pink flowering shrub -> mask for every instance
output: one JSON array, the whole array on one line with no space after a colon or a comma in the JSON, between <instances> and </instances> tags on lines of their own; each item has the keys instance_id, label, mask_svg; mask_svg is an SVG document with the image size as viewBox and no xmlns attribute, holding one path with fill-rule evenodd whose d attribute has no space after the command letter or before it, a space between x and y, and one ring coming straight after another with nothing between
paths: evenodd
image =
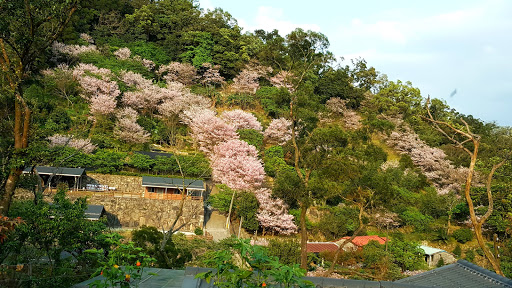
<instances>
[{"instance_id":1,"label":"pink flowering shrub","mask_svg":"<svg viewBox=\"0 0 512 288\"><path fill-rule=\"evenodd\" d=\"M259 78L264 77L273 70L269 67L266 67L254 64L249 64L233 79L233 83L231 87L235 93L245 93L254 94L259 87Z\"/></svg>"},{"instance_id":2,"label":"pink flowering shrub","mask_svg":"<svg viewBox=\"0 0 512 288\"><path fill-rule=\"evenodd\" d=\"M189 126L191 130L191 135L200 147L199 149L207 154L211 154L213 151L213 147L223 142L240 138L233 126L228 124L219 118L212 115L214 113L207 112L208 110L203 109L201 110L197 110L195 114L189 112L190 122Z\"/></svg>"},{"instance_id":3,"label":"pink flowering shrub","mask_svg":"<svg viewBox=\"0 0 512 288\"><path fill-rule=\"evenodd\" d=\"M88 154L92 153L97 147L93 144L91 143L90 139L76 139L72 136L66 135L56 134L49 137L48 138L49 142L50 140L49 146L51 147L62 146L66 146L74 148Z\"/></svg>"},{"instance_id":4,"label":"pink flowering shrub","mask_svg":"<svg viewBox=\"0 0 512 288\"><path fill-rule=\"evenodd\" d=\"M122 60L126 60L130 58L131 54L131 52L129 48L125 47L119 49L113 53L116 57L117 59Z\"/></svg>"},{"instance_id":5,"label":"pink flowering shrub","mask_svg":"<svg viewBox=\"0 0 512 288\"><path fill-rule=\"evenodd\" d=\"M255 191L255 195L258 200L260 207L257 216L260 226L264 227L267 230L287 235L297 232L297 227L294 222L294 216L288 214L287 206L282 199L274 198L271 195L270 189L262 188Z\"/></svg>"},{"instance_id":6,"label":"pink flowering shrub","mask_svg":"<svg viewBox=\"0 0 512 288\"><path fill-rule=\"evenodd\" d=\"M90 109L93 114L100 114L104 115L113 113L115 108L117 104L116 98L121 93L117 84L117 82L100 79L90 76L84 76L79 78L79 82L85 93L84 92L81 96L89 101Z\"/></svg>"},{"instance_id":7,"label":"pink flowering shrub","mask_svg":"<svg viewBox=\"0 0 512 288\"><path fill-rule=\"evenodd\" d=\"M226 83L224 77L221 76L219 70L219 66L213 66L209 63L203 63L202 66L208 69L203 73L203 74L200 79L200 83L204 85L208 85L212 86L219 85L223 85Z\"/></svg>"},{"instance_id":8,"label":"pink flowering shrub","mask_svg":"<svg viewBox=\"0 0 512 288\"><path fill-rule=\"evenodd\" d=\"M187 63L172 62L167 65L161 65L157 71L157 74L168 82L179 82L186 85L190 85L195 81L196 77L196 71L195 67Z\"/></svg>"},{"instance_id":9,"label":"pink flowering shrub","mask_svg":"<svg viewBox=\"0 0 512 288\"><path fill-rule=\"evenodd\" d=\"M467 168L463 167L454 167L448 159L447 161L444 151L438 148L432 148L422 141L415 132L404 123L401 122L401 129L393 132L386 138L386 143L401 153L409 155L415 165L419 167L423 173L436 187L439 194L445 194L451 191L460 191L467 175Z\"/></svg>"},{"instance_id":10,"label":"pink flowering shrub","mask_svg":"<svg viewBox=\"0 0 512 288\"><path fill-rule=\"evenodd\" d=\"M242 190L252 190L261 186L265 175L262 162L257 157L257 149L253 146L248 144L244 141L235 139L220 143L214 147L211 157L212 176L214 180L224 184L233 189Z\"/></svg>"},{"instance_id":11,"label":"pink flowering shrub","mask_svg":"<svg viewBox=\"0 0 512 288\"><path fill-rule=\"evenodd\" d=\"M235 109L237 110L226 111L222 113L221 118L229 124L234 126L236 130L243 129L253 129L258 131L262 131L262 126L255 116L252 114L239 109Z\"/></svg>"},{"instance_id":12,"label":"pink flowering shrub","mask_svg":"<svg viewBox=\"0 0 512 288\"><path fill-rule=\"evenodd\" d=\"M117 115L118 119L114 131L114 135L120 140L125 142L129 144L140 144L145 143L149 141L150 134L148 133L136 122L138 114L136 111L131 108L127 107L120 111Z\"/></svg>"},{"instance_id":13,"label":"pink flowering shrub","mask_svg":"<svg viewBox=\"0 0 512 288\"><path fill-rule=\"evenodd\" d=\"M294 75L290 72L282 70L279 73L269 79L272 85L278 88L285 88L291 93L295 92L294 91L294 87L292 82Z\"/></svg>"},{"instance_id":14,"label":"pink flowering shrub","mask_svg":"<svg viewBox=\"0 0 512 288\"><path fill-rule=\"evenodd\" d=\"M292 122L284 118L277 119L273 119L270 124L264 132L264 141L268 143L274 143L272 144L282 145L291 139L292 134L291 129Z\"/></svg>"},{"instance_id":15,"label":"pink flowering shrub","mask_svg":"<svg viewBox=\"0 0 512 288\"><path fill-rule=\"evenodd\" d=\"M68 45L55 41L52 45L52 50L53 54L66 54L71 56L75 56L75 57L83 53L96 52L98 52L97 47L94 45L90 45L86 46L82 45Z\"/></svg>"}]
</instances>

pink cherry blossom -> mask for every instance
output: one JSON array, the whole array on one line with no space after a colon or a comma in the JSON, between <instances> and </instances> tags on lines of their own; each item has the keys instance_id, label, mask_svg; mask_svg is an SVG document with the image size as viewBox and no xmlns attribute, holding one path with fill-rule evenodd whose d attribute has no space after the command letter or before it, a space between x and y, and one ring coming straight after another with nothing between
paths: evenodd
<instances>
[{"instance_id":1,"label":"pink cherry blossom","mask_svg":"<svg viewBox=\"0 0 512 288\"><path fill-rule=\"evenodd\" d=\"M243 129L253 129L259 131L263 130L261 124L253 114L244 111L239 109L235 109L237 110L226 111L222 113L221 118L229 124L234 126L236 130Z\"/></svg>"}]
</instances>

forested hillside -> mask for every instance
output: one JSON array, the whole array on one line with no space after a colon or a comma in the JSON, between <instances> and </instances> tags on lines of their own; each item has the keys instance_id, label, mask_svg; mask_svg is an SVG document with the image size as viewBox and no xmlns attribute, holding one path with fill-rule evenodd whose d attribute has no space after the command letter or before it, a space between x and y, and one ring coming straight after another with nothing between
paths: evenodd
<instances>
[{"instance_id":1,"label":"forested hillside","mask_svg":"<svg viewBox=\"0 0 512 288\"><path fill-rule=\"evenodd\" d=\"M291 265L298 264L311 271L316 269L306 253L306 241L333 241L345 236L378 235L393 239L388 245L370 245L355 255L338 252L325 268L356 279L401 279L403 271L425 269L422 252L414 249L423 241L506 276L512 276L512 183L512 166L507 162L512 144L511 128L487 123L449 107L443 100L426 98L411 82L387 79L386 71L378 71L362 58L341 61L329 51L329 39L321 33L297 29L285 36L276 31L257 30L244 33L230 13L219 9L204 11L192 0L92 0L38 0L22 1L0 0L0 182L1 186L0 235L0 263L11 265L31 259L30 248L46 250L51 278L29 285L68 285L114 264L83 252L113 249L111 255L132 249L137 261L148 255L161 267L178 268L188 265L208 266L212 260L193 249L213 250L229 249L212 243L192 245L180 236L173 235L168 248L159 229L146 228L139 233L154 233L156 239L126 244L110 234L98 223L90 227L59 210L67 227L55 226L55 221L37 222L53 209L70 209L83 214L85 199L72 203L58 193L52 206L42 201L34 179L21 173L26 166L82 167L103 174L171 176L212 180L221 192L208 198L209 205L227 213L235 190L232 220L243 218L242 226L250 234L271 236L268 253ZM13 201L16 187L33 191L35 199L29 202ZM59 263L59 253L77 251L78 263ZM169 152L176 156L151 158L135 151ZM80 235L65 234L86 226L91 230Z\"/></svg>"}]
</instances>

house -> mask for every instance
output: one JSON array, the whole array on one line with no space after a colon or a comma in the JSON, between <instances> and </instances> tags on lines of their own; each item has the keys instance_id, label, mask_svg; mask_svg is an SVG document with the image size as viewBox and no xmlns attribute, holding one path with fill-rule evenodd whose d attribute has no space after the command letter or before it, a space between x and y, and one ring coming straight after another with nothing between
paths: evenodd
<instances>
[{"instance_id":1,"label":"house","mask_svg":"<svg viewBox=\"0 0 512 288\"><path fill-rule=\"evenodd\" d=\"M353 251L361 249L371 241L377 241L380 245L384 244L389 240L385 237L381 237L376 235L372 235L368 236L357 236L348 243L345 244L343 248L344 251ZM346 240L352 238L348 236L346 236L334 242L338 244L338 245L342 245Z\"/></svg>"},{"instance_id":2,"label":"house","mask_svg":"<svg viewBox=\"0 0 512 288\"><path fill-rule=\"evenodd\" d=\"M336 243L332 242L308 242L307 245L307 252L310 253L314 253L331 252L335 252L339 247L340 246Z\"/></svg>"},{"instance_id":3,"label":"house","mask_svg":"<svg viewBox=\"0 0 512 288\"><path fill-rule=\"evenodd\" d=\"M82 183L85 179L86 175L84 168L53 167L43 166L35 166L34 169L42 180L44 184L48 182L51 178L51 183L47 184L49 188L55 187L59 183L67 183L69 188L75 191L81 187ZM32 167L28 167L23 170L23 174L28 174L32 173Z\"/></svg>"},{"instance_id":4,"label":"house","mask_svg":"<svg viewBox=\"0 0 512 288\"><path fill-rule=\"evenodd\" d=\"M419 247L425 251L424 257L425 255L425 260L427 263L429 267L433 267L437 266L438 262L442 259L445 264L449 264L453 263L457 261L455 257L451 254L443 250L436 248L423 245L419 245L421 246Z\"/></svg>"},{"instance_id":5,"label":"house","mask_svg":"<svg viewBox=\"0 0 512 288\"><path fill-rule=\"evenodd\" d=\"M193 200L202 200L206 190L204 182L202 180L178 178L170 178L146 176L143 176L142 181L142 186L144 187L143 198L159 199L182 200L182 191L184 190L186 196Z\"/></svg>"}]
</instances>

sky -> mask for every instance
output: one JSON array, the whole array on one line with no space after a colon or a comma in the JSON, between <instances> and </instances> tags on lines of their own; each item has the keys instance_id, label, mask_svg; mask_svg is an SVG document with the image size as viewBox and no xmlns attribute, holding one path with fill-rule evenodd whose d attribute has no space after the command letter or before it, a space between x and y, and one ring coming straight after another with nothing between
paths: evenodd
<instances>
[{"instance_id":1,"label":"sky","mask_svg":"<svg viewBox=\"0 0 512 288\"><path fill-rule=\"evenodd\" d=\"M268 31L276 29L284 36L298 27L323 33L329 38L331 52L339 59L343 56L347 65L350 59L361 57L391 80L411 81L414 87L418 87L424 97L441 98L462 114L469 114L488 122L495 122L502 126L512 126L512 47L512 0L440 0L421 1L399 0L361 0L357 1L329 0L306 1L274 0L241 1L237 0L199 0L200 7L206 9L221 8L232 15L245 32L260 29Z\"/></svg>"}]
</instances>

